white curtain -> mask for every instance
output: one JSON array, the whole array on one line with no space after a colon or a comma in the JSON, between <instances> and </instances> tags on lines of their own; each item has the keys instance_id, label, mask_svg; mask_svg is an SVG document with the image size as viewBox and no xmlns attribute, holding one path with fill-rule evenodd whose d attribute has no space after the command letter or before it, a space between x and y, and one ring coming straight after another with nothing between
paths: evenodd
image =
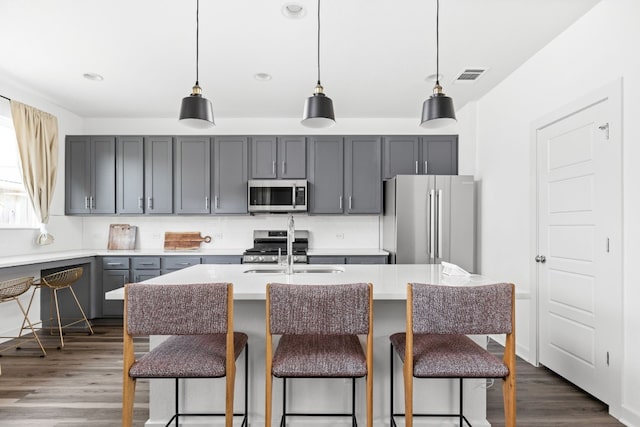
<instances>
[{"instance_id":1,"label":"white curtain","mask_svg":"<svg viewBox=\"0 0 640 427\"><path fill-rule=\"evenodd\" d=\"M57 118L50 114L21 103L11 100L12 117L16 134L22 169L24 184L29 195L36 215L40 222L40 232L36 240L38 245L45 245L53 242L53 236L48 233L46 228L49 218L49 211L56 181L58 153L58 131Z\"/></svg>"}]
</instances>

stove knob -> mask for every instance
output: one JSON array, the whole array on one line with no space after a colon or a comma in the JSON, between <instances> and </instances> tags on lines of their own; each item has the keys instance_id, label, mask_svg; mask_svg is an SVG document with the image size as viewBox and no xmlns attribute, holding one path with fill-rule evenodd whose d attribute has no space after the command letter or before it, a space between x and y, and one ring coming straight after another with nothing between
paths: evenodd
<instances>
[{"instance_id":1,"label":"stove knob","mask_svg":"<svg viewBox=\"0 0 640 427\"><path fill-rule=\"evenodd\" d=\"M269 262L277 262L277 256L271 255L272 256L268 256L267 258Z\"/></svg>"},{"instance_id":2,"label":"stove knob","mask_svg":"<svg viewBox=\"0 0 640 427\"><path fill-rule=\"evenodd\" d=\"M264 256L258 256L257 259L257 261L262 262L264 261Z\"/></svg>"},{"instance_id":3,"label":"stove knob","mask_svg":"<svg viewBox=\"0 0 640 427\"><path fill-rule=\"evenodd\" d=\"M245 256L244 261L246 262L250 262L248 263L255 261L255 256L250 255L246 255L248 256Z\"/></svg>"}]
</instances>

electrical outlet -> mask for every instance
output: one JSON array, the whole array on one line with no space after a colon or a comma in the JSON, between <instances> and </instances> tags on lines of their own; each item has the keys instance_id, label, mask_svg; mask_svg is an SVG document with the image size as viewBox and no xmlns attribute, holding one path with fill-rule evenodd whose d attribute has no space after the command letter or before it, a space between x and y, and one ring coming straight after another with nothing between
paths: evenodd
<instances>
[{"instance_id":1,"label":"electrical outlet","mask_svg":"<svg viewBox=\"0 0 640 427\"><path fill-rule=\"evenodd\" d=\"M153 238L151 239L160 240L161 238L161 234L159 233L153 233L151 237Z\"/></svg>"},{"instance_id":2,"label":"electrical outlet","mask_svg":"<svg viewBox=\"0 0 640 427\"><path fill-rule=\"evenodd\" d=\"M336 236L337 239L342 240L344 239L344 233L337 233Z\"/></svg>"},{"instance_id":3,"label":"electrical outlet","mask_svg":"<svg viewBox=\"0 0 640 427\"><path fill-rule=\"evenodd\" d=\"M214 233L211 235L212 239L219 240L223 239L223 233L219 232L215 233Z\"/></svg>"}]
</instances>

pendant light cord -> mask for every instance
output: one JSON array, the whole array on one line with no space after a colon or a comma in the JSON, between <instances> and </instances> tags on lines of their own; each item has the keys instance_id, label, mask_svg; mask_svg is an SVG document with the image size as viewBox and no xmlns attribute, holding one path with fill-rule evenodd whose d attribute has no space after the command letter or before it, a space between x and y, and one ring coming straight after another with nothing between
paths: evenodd
<instances>
[{"instance_id":1,"label":"pendant light cord","mask_svg":"<svg viewBox=\"0 0 640 427\"><path fill-rule=\"evenodd\" d=\"M437 7L436 10L436 61L437 65L436 78L436 85L439 85L439 0L436 0Z\"/></svg>"},{"instance_id":2,"label":"pendant light cord","mask_svg":"<svg viewBox=\"0 0 640 427\"><path fill-rule=\"evenodd\" d=\"M319 85L321 84L320 73L320 0L318 0L317 15L317 73L318 77L317 84Z\"/></svg>"},{"instance_id":3,"label":"pendant light cord","mask_svg":"<svg viewBox=\"0 0 640 427\"><path fill-rule=\"evenodd\" d=\"M196 22L196 86L199 86L199 0L197 0Z\"/></svg>"}]
</instances>

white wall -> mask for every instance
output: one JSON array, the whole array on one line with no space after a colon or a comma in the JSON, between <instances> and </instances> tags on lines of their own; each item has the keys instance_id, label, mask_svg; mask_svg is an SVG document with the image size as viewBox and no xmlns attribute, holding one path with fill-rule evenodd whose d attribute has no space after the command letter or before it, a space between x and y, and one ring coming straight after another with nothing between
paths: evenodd
<instances>
[{"instance_id":1,"label":"white wall","mask_svg":"<svg viewBox=\"0 0 640 427\"><path fill-rule=\"evenodd\" d=\"M640 287L637 282L637 275L632 267L640 256L640 193L636 188L640 180L640 128L637 124L640 113L640 57L637 53L640 30L636 20L640 15L640 2L633 0L604 0L517 70L477 103L478 122L477 143L477 177L480 181L481 195L480 243L482 258L480 264L482 273L494 278L514 281L520 291L529 291L532 286L530 275L530 219L535 207L530 205L530 131L532 122L562 107L619 78L623 78L623 98L624 266L624 354L622 382L622 401L611 407L611 412L629 425L640 425L640 340L636 339L640 326ZM518 334L524 329L519 324Z\"/></svg>"}]
</instances>

